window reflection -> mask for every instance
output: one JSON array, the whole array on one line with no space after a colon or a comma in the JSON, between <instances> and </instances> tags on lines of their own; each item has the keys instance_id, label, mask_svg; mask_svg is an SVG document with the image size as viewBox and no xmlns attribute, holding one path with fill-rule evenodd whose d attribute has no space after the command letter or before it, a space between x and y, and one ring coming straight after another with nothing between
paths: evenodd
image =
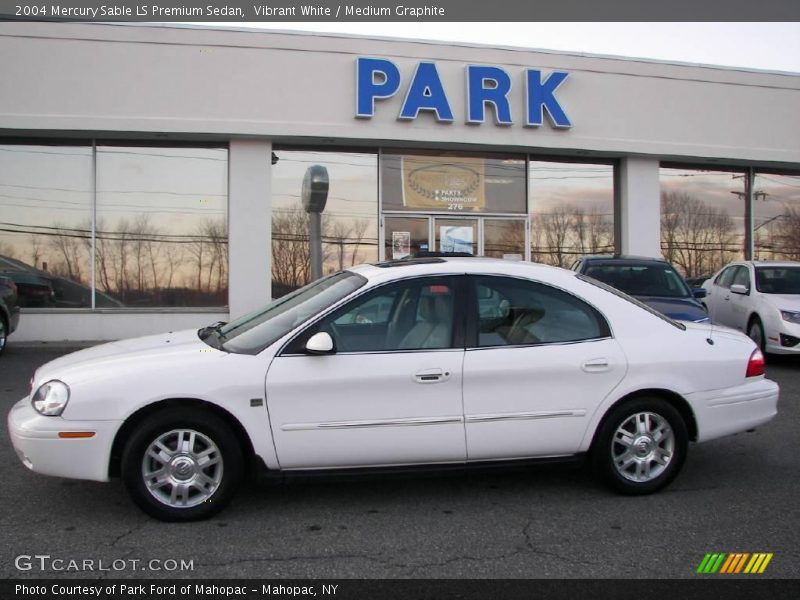
<instances>
[{"instance_id":1,"label":"window reflection","mask_svg":"<svg viewBox=\"0 0 800 600\"><path fill-rule=\"evenodd\" d=\"M580 255L613 253L614 249L614 189L612 164L536 161L530 160L530 211L532 216L531 229L531 260L562 267L569 267Z\"/></svg>"},{"instance_id":2,"label":"window reflection","mask_svg":"<svg viewBox=\"0 0 800 600\"><path fill-rule=\"evenodd\" d=\"M116 304L132 307L225 306L227 302L228 271L227 200L227 148L102 146L97 148L96 300L98 307Z\"/></svg>"},{"instance_id":3,"label":"window reflection","mask_svg":"<svg viewBox=\"0 0 800 600\"><path fill-rule=\"evenodd\" d=\"M681 270L686 278L708 277L730 261L743 259L745 223L745 210L744 173L739 172L684 169L661 167L660 172L661 200L661 248L665 259Z\"/></svg>"},{"instance_id":4,"label":"window reflection","mask_svg":"<svg viewBox=\"0 0 800 600\"><path fill-rule=\"evenodd\" d=\"M29 308L85 308L91 306L91 228L93 195L92 166L92 148L87 146L0 145L0 275L11 278L17 284L20 305Z\"/></svg>"},{"instance_id":5,"label":"window reflection","mask_svg":"<svg viewBox=\"0 0 800 600\"><path fill-rule=\"evenodd\" d=\"M309 166L320 165L327 169L330 184L326 204L322 214L322 245L323 275L360 263L378 261L378 249L377 154L367 153L285 150L275 150L279 161L272 168L272 298L280 297L308 283L311 278L311 252L308 215L302 206L301 193L303 178Z\"/></svg>"},{"instance_id":6,"label":"window reflection","mask_svg":"<svg viewBox=\"0 0 800 600\"><path fill-rule=\"evenodd\" d=\"M754 258L758 260L800 260L800 176L762 173L757 173L754 178L753 191L753 239L755 254Z\"/></svg>"}]
</instances>

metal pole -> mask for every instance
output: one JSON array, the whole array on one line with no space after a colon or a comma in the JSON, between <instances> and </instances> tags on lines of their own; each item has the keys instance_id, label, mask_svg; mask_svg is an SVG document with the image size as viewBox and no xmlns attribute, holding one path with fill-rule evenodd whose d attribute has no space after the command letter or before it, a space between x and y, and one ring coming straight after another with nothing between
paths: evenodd
<instances>
[{"instance_id":1,"label":"metal pole","mask_svg":"<svg viewBox=\"0 0 800 600\"><path fill-rule=\"evenodd\" d=\"M309 212L309 226L311 250L311 279L316 280L322 277L322 252L321 229L321 214L318 212Z\"/></svg>"}]
</instances>

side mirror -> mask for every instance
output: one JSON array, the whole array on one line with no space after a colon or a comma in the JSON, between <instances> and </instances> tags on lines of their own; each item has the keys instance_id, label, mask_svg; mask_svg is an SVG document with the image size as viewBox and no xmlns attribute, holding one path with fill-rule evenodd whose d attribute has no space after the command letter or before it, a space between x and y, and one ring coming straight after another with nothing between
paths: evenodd
<instances>
[{"instance_id":1,"label":"side mirror","mask_svg":"<svg viewBox=\"0 0 800 600\"><path fill-rule=\"evenodd\" d=\"M733 284L730 289L732 293L741 295L745 295L749 294L749 290L746 285L740 284Z\"/></svg>"},{"instance_id":2,"label":"side mirror","mask_svg":"<svg viewBox=\"0 0 800 600\"><path fill-rule=\"evenodd\" d=\"M695 299L699 299L707 297L707 290L704 288L694 288L692 291Z\"/></svg>"},{"instance_id":3,"label":"side mirror","mask_svg":"<svg viewBox=\"0 0 800 600\"><path fill-rule=\"evenodd\" d=\"M311 354L328 354L334 352L334 342L330 335L326 332L318 332L309 338L309 339L306 343L305 350Z\"/></svg>"}]
</instances>

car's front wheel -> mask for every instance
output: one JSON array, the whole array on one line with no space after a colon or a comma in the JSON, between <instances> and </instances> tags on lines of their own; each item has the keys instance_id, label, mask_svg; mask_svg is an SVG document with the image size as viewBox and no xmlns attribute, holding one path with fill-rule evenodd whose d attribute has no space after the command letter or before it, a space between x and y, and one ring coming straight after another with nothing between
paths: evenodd
<instances>
[{"instance_id":1,"label":"car's front wheel","mask_svg":"<svg viewBox=\"0 0 800 600\"><path fill-rule=\"evenodd\" d=\"M611 487L624 494L635 495L652 493L666 486L678 473L685 459L688 445L688 434L682 417L674 407L661 398L639 398L624 403L614 408L602 425L594 444L592 457L596 469Z\"/></svg>"},{"instance_id":2,"label":"car's front wheel","mask_svg":"<svg viewBox=\"0 0 800 600\"><path fill-rule=\"evenodd\" d=\"M214 414L195 410L167 409L152 414L140 424L129 439L122 456L122 476L129 493L136 504L149 515L164 521L187 521L207 518L217 513L229 503L242 477L243 456L240 444L226 423Z\"/></svg>"},{"instance_id":3,"label":"car's front wheel","mask_svg":"<svg viewBox=\"0 0 800 600\"><path fill-rule=\"evenodd\" d=\"M763 325L759 317L755 316L750 323L747 334L757 345L764 354L766 350L766 337L764 331Z\"/></svg>"}]
</instances>

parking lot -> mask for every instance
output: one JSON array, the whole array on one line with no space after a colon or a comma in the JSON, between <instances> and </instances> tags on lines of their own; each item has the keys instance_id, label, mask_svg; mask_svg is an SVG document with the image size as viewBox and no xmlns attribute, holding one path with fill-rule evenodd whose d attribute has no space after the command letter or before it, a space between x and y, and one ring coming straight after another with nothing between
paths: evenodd
<instances>
[{"instance_id":1,"label":"parking lot","mask_svg":"<svg viewBox=\"0 0 800 600\"><path fill-rule=\"evenodd\" d=\"M0 569L3 578L55 576L108 577L494 578L606 577L691 578L706 552L769 552L775 555L762 577L797 577L800 572L800 435L800 359L777 358L768 362L767 375L782 386L778 419L757 431L691 447L682 475L666 490L658 495L629 498L612 494L580 468L551 467L480 475L303 483L284 485L261 483L248 486L225 512L208 522L169 525L148 518L129 501L119 481L107 484L56 479L27 472L14 454L3 417L0 447L0 532L5 550ZM0 362L0 402L5 417L12 404L27 393L29 378L37 366L72 349L64 348L20 348L12 342ZM47 555L54 559L100 562L124 568L98 572L58 572L33 563L30 570L18 570L20 555ZM191 570L171 570L182 562L191 564Z\"/></svg>"}]
</instances>

